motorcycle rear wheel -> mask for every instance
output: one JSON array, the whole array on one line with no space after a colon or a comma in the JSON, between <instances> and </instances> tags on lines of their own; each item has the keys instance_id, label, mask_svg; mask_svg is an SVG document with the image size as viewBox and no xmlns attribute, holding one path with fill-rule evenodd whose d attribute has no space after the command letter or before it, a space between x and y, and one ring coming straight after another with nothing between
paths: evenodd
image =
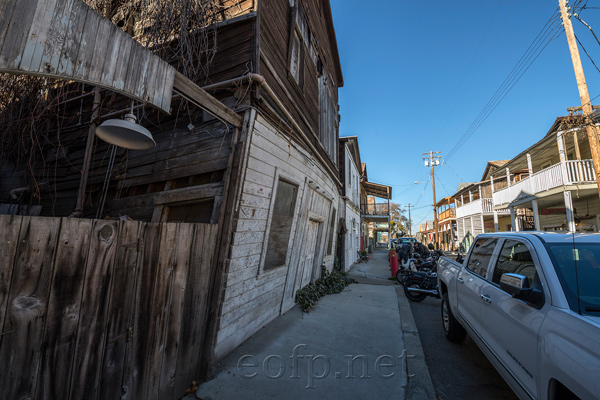
<instances>
[{"instance_id":1,"label":"motorcycle rear wheel","mask_svg":"<svg viewBox=\"0 0 600 400\"><path fill-rule=\"evenodd\" d=\"M427 294L425 293L416 292L412 291L409 291L409 288L421 288L420 283L420 282L416 280L412 280L404 283L404 290L406 297L410 300L414 302L420 302L424 300L427 296Z\"/></svg>"}]
</instances>

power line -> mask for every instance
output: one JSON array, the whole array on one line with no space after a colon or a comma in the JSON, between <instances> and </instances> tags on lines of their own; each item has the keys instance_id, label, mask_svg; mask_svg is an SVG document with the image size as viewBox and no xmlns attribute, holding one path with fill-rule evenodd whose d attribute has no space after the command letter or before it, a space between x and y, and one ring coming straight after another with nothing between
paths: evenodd
<instances>
[{"instance_id":1,"label":"power line","mask_svg":"<svg viewBox=\"0 0 600 400\"><path fill-rule=\"evenodd\" d=\"M487 25L484 33L481 37L476 49L471 58L468 65L464 70L463 74L451 98L451 102L447 102L446 108L437 126L434 131L435 133L432 139L432 142L435 142L441 131L440 127L448 114L451 106L453 104L452 111L456 108L458 102L453 100L457 99L457 95L462 87L465 80L481 47L496 16L498 12L501 2L499 2L495 9L491 19ZM505 23L503 21L502 25Z\"/></svg>"},{"instance_id":2,"label":"power line","mask_svg":"<svg viewBox=\"0 0 600 400\"><path fill-rule=\"evenodd\" d=\"M442 165L445 165L459 178L460 182L465 182L451 167L447 162L447 159L445 159L442 161Z\"/></svg>"},{"instance_id":3,"label":"power line","mask_svg":"<svg viewBox=\"0 0 600 400\"><path fill-rule=\"evenodd\" d=\"M554 13L546 23L540 32L501 85L468 128L448 153L446 159L451 158L466 142L476 131L496 108L516 84L550 42L558 36L562 31L558 9Z\"/></svg>"}]
</instances>

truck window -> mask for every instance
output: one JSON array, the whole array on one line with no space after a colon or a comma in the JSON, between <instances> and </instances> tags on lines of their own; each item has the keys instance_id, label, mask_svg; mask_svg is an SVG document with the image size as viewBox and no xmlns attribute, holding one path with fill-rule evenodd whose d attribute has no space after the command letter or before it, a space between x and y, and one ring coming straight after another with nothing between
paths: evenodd
<instances>
[{"instance_id":1,"label":"truck window","mask_svg":"<svg viewBox=\"0 0 600 400\"><path fill-rule=\"evenodd\" d=\"M475 243L468 262L467 267L473 273L485 278L488 269L489 263L495 247L497 243L497 239L491 238L479 238Z\"/></svg>"},{"instance_id":2,"label":"truck window","mask_svg":"<svg viewBox=\"0 0 600 400\"><path fill-rule=\"evenodd\" d=\"M501 275L505 273L514 273L523 275L527 277L530 287L539 286L539 281L531 253L524 243L514 240L506 240L503 245L497 261L492 280L495 283L499 285L500 281Z\"/></svg>"},{"instance_id":3,"label":"truck window","mask_svg":"<svg viewBox=\"0 0 600 400\"><path fill-rule=\"evenodd\" d=\"M596 243L581 243L549 243L545 244L570 307L575 312L586 315L592 315L596 316L600 315L600 246Z\"/></svg>"}]
</instances>

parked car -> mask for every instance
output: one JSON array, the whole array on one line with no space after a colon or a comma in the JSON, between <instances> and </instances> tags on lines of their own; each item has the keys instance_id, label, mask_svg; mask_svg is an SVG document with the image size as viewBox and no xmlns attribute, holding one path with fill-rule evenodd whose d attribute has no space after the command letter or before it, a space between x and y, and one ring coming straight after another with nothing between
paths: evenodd
<instances>
[{"instance_id":1,"label":"parked car","mask_svg":"<svg viewBox=\"0 0 600 400\"><path fill-rule=\"evenodd\" d=\"M442 297L442 316L444 333L450 341L463 341L468 333L518 396L523 399L600 399L600 299L600 234L518 233L504 232L477 236L462 264L444 256L438 261L438 287Z\"/></svg>"},{"instance_id":2,"label":"parked car","mask_svg":"<svg viewBox=\"0 0 600 400\"><path fill-rule=\"evenodd\" d=\"M410 237L400 237L402 238L398 238L398 244L402 244L407 243L412 245L413 244L417 242L416 238Z\"/></svg>"}]
</instances>

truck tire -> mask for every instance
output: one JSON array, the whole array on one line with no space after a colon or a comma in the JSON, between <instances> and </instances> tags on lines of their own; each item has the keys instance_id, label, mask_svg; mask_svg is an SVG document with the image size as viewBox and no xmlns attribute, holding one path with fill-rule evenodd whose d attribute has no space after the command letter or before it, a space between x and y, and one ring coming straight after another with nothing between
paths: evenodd
<instances>
[{"instance_id":1,"label":"truck tire","mask_svg":"<svg viewBox=\"0 0 600 400\"><path fill-rule=\"evenodd\" d=\"M449 303L448 299L448 295L447 293L442 296L441 310L444 333L447 339L452 342L459 343L463 342L466 338L467 334L466 330L463 327L455 318L452 313Z\"/></svg>"},{"instance_id":2,"label":"truck tire","mask_svg":"<svg viewBox=\"0 0 600 400\"><path fill-rule=\"evenodd\" d=\"M427 294L423 293L409 291L409 288L420 288L420 282L417 280L410 280L404 282L404 290L406 297L410 300L414 302L419 302L424 300L427 296Z\"/></svg>"}]
</instances>

